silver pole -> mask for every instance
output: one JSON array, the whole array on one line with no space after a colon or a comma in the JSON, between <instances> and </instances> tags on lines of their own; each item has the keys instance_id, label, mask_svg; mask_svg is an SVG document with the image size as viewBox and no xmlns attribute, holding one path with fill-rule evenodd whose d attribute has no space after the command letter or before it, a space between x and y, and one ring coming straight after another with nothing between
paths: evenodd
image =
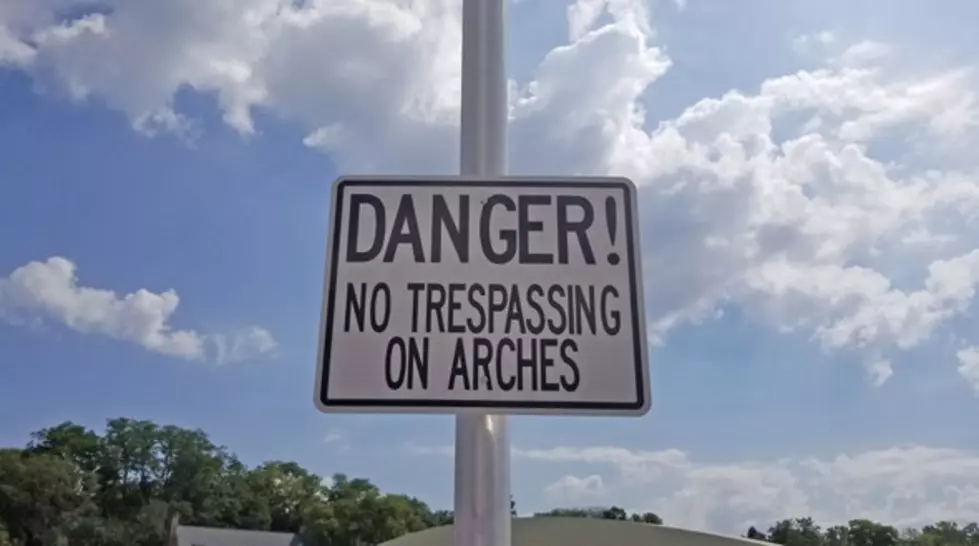
<instances>
[{"instance_id":1,"label":"silver pole","mask_svg":"<svg viewBox=\"0 0 979 546\"><path fill-rule=\"evenodd\" d=\"M461 139L460 171L464 175L487 177L503 176L506 171L506 132L508 113L505 61L505 0L463 0ZM510 486L510 450L507 417L502 415L470 414L456 415L455 459L454 546L511 546Z\"/></svg>"}]
</instances>

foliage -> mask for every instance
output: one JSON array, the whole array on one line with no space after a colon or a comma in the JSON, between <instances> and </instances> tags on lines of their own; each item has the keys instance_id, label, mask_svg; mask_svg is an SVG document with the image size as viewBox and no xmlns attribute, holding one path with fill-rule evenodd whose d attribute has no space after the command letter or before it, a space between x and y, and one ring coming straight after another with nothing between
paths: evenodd
<instances>
[{"instance_id":1,"label":"foliage","mask_svg":"<svg viewBox=\"0 0 979 546\"><path fill-rule=\"evenodd\" d=\"M102 435L70 422L35 432L26 448L0 449L0 546L164 546L174 517L182 524L299 533L310 546L348 546L377 544L407 533L453 523L452 511L432 511L424 502L409 496L382 492L368 480L337 474L327 481L290 461L271 461L250 469L223 447L214 444L204 432L120 417L109 421ZM780 520L763 532L749 527L745 537L790 546L979 546L979 525L943 521L917 529L902 529L861 518L823 529L810 517ZM587 508L560 508L534 515L540 517L584 517L662 524L656 513L628 513L618 506ZM511 514L516 517L516 505L511 497Z\"/></svg>"},{"instance_id":2,"label":"foliage","mask_svg":"<svg viewBox=\"0 0 979 546\"><path fill-rule=\"evenodd\" d=\"M917 529L910 528L899 530L892 526L864 519L854 519L843 525L837 525L822 529L809 517L778 521L768 530L767 534L759 532L755 527L750 527L745 537L791 546L979 546L979 525L972 523L960 527L958 523L943 521Z\"/></svg>"},{"instance_id":3,"label":"foliage","mask_svg":"<svg viewBox=\"0 0 979 546\"><path fill-rule=\"evenodd\" d=\"M617 520L629 520L635 522L659 525L663 523L661 518L652 512L627 514L625 510L616 506L610 507L574 508L560 508L535 514L535 517L574 517L593 518Z\"/></svg>"},{"instance_id":4,"label":"foliage","mask_svg":"<svg viewBox=\"0 0 979 546\"><path fill-rule=\"evenodd\" d=\"M182 524L299 533L309 545L349 546L377 544L416 530L453 523L452 511L432 511L424 502L406 495L384 493L366 479L337 474L327 481L290 461L271 461L249 469L225 448L214 444L203 431L158 425L152 422L120 418L109 421L102 435L70 422L35 432L26 448L0 449L0 546L164 546L174 517ZM811 517L780 520L763 532L751 526L745 537L790 546L979 546L979 525L943 521L917 529L902 529L860 518L822 529ZM654 513L628 513L618 506L587 508L560 508L534 515L541 517L588 517L661 525L663 521ZM511 497L511 514L516 517L516 505Z\"/></svg>"},{"instance_id":5,"label":"foliage","mask_svg":"<svg viewBox=\"0 0 979 546\"><path fill-rule=\"evenodd\" d=\"M271 461L249 469L225 448L214 444L203 431L160 425L147 421L121 418L110 420L102 434L70 422L37 431L24 449L0 449L0 546L164 546L174 518L188 525L299 533L309 545L349 546L377 544L410 532L453 523L452 511L433 511L423 502L410 496L383 493L368 480L337 474L327 481L290 461ZM661 523L655 514L631 515L636 522ZM604 509L612 519L626 519L625 512L616 507ZM510 498L511 515L516 516L516 503Z\"/></svg>"},{"instance_id":6,"label":"foliage","mask_svg":"<svg viewBox=\"0 0 979 546\"><path fill-rule=\"evenodd\" d=\"M293 462L271 461L250 470L224 448L213 444L204 432L124 418L109 420L103 435L69 422L34 433L25 449L0 449L0 546L52 546L65 544L87 546L164 546L175 515L182 524L302 533L311 544L347 545L379 543L409 532L451 522L451 512L433 512L424 502L406 495L383 494L367 480L337 475L327 482Z\"/></svg>"}]
</instances>

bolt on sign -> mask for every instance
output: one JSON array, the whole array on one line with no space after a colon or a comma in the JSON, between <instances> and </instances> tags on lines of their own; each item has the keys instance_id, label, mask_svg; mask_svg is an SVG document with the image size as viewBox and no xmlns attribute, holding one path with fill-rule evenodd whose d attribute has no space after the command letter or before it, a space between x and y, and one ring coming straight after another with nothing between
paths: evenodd
<instances>
[{"instance_id":1,"label":"bolt on sign","mask_svg":"<svg viewBox=\"0 0 979 546\"><path fill-rule=\"evenodd\" d=\"M476 410L503 413L644 415L650 400L635 184L624 178L584 178L348 177L337 180L333 188L315 402L322 411L453 412Z\"/></svg>"}]
</instances>

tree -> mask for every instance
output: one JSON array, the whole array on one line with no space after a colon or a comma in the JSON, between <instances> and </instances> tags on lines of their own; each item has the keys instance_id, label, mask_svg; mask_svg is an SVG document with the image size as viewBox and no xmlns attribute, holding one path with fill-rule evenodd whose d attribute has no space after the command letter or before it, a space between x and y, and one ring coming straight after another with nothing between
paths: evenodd
<instances>
[{"instance_id":1,"label":"tree","mask_svg":"<svg viewBox=\"0 0 979 546\"><path fill-rule=\"evenodd\" d=\"M612 506L604 511L602 515L602 519L621 520L626 520L628 517L624 510L616 506Z\"/></svg>"},{"instance_id":2,"label":"tree","mask_svg":"<svg viewBox=\"0 0 979 546\"><path fill-rule=\"evenodd\" d=\"M633 522L649 524L662 525L662 519L657 515L651 512L647 512L642 514L638 513L634 513L628 518Z\"/></svg>"},{"instance_id":3,"label":"tree","mask_svg":"<svg viewBox=\"0 0 979 546\"><path fill-rule=\"evenodd\" d=\"M69 422L65 422L56 426L40 430L32 434L32 439L28 446L27 451L37 454L44 454L57 456L74 463L79 470L86 472L95 472L98 467L102 447L100 438L96 433L84 427Z\"/></svg>"},{"instance_id":4,"label":"tree","mask_svg":"<svg viewBox=\"0 0 979 546\"><path fill-rule=\"evenodd\" d=\"M824 541L827 546L849 546L849 527L841 525L837 525L827 528L824 534Z\"/></svg>"},{"instance_id":5,"label":"tree","mask_svg":"<svg viewBox=\"0 0 979 546\"><path fill-rule=\"evenodd\" d=\"M0 546L164 546L173 516L185 524L300 533L309 546L370 546L422 529L453 523L453 512L433 509L416 497L382 492L368 480L337 474L327 481L291 461L270 461L251 469L202 431L159 425L151 421L121 418L109 420L102 435L69 421L35 432L24 449L0 449ZM854 519L843 525L832 525L823 530L811 517L802 517L775 522L765 535L752 525L745 537L793 546L979 546L979 524L944 521L898 532L894 527L865 519ZM662 520L653 512L629 513L617 506L557 508L534 516L596 518L661 525ZM511 515L516 516L516 503L510 498Z\"/></svg>"},{"instance_id":6,"label":"tree","mask_svg":"<svg viewBox=\"0 0 979 546\"><path fill-rule=\"evenodd\" d=\"M96 508L88 494L91 489L86 482L86 476L80 473L72 462L56 456L29 453L18 450L7 449L0 452L0 519L8 536L7 540L27 546L41 546L52 540L54 536L63 535L76 519L83 517Z\"/></svg>"},{"instance_id":7,"label":"tree","mask_svg":"<svg viewBox=\"0 0 979 546\"><path fill-rule=\"evenodd\" d=\"M969 533L964 528L960 528L957 523L948 521L940 521L931 525L927 525L922 528L919 538L920 542L923 546L965 546L970 544L970 540Z\"/></svg>"},{"instance_id":8,"label":"tree","mask_svg":"<svg viewBox=\"0 0 979 546\"><path fill-rule=\"evenodd\" d=\"M605 511L605 508L556 508L546 512L536 513L534 517L565 517L588 518L602 518Z\"/></svg>"},{"instance_id":9,"label":"tree","mask_svg":"<svg viewBox=\"0 0 979 546\"><path fill-rule=\"evenodd\" d=\"M893 527L881 524L865 519L856 519L849 522L847 533L847 538L848 544L855 546L896 546L898 542L898 531Z\"/></svg>"},{"instance_id":10,"label":"tree","mask_svg":"<svg viewBox=\"0 0 979 546\"><path fill-rule=\"evenodd\" d=\"M446 510L437 510L432 513L429 520L431 527L435 527L447 525L451 525L454 521L454 515L452 511Z\"/></svg>"},{"instance_id":11,"label":"tree","mask_svg":"<svg viewBox=\"0 0 979 546\"><path fill-rule=\"evenodd\" d=\"M768 541L789 546L819 546L822 541L822 537L819 526L810 518L801 518L781 520L769 529L768 534Z\"/></svg>"},{"instance_id":12,"label":"tree","mask_svg":"<svg viewBox=\"0 0 979 546\"><path fill-rule=\"evenodd\" d=\"M307 471L294 462L275 461L264 464L253 471L248 477L250 488L257 498L264 500L264 506L256 506L256 514L268 514L268 529L275 531L298 533L303 523L303 509L317 501L326 494L321 478Z\"/></svg>"},{"instance_id":13,"label":"tree","mask_svg":"<svg viewBox=\"0 0 979 546\"><path fill-rule=\"evenodd\" d=\"M421 530L432 526L434 518L428 506L417 499L402 495L384 495L366 479L348 479L343 473L333 476L333 484L325 489L323 498L319 501L311 501L304 518L308 524L304 534L311 543L339 546L352 546L378 544L404 534Z\"/></svg>"},{"instance_id":14,"label":"tree","mask_svg":"<svg viewBox=\"0 0 979 546\"><path fill-rule=\"evenodd\" d=\"M25 449L8 449L0 453L0 546L34 546L67 543L98 546L163 546L171 518L178 514L183 524L297 532L311 538L310 544L352 545L380 543L405 533L453 522L451 511L432 511L424 502L406 495L383 494L366 479L335 475L330 485L292 461L271 461L250 470L224 448L214 444L203 431L158 425L150 421L121 418L109 420L102 435L69 421L34 433Z\"/></svg>"},{"instance_id":15,"label":"tree","mask_svg":"<svg viewBox=\"0 0 979 546\"><path fill-rule=\"evenodd\" d=\"M534 517L557 517L590 518L621 520L628 520L641 523L661 525L663 521L659 516L652 512L628 514L621 508L615 506L610 507L572 508L556 508L546 512L535 513Z\"/></svg>"},{"instance_id":16,"label":"tree","mask_svg":"<svg viewBox=\"0 0 979 546\"><path fill-rule=\"evenodd\" d=\"M647 512L642 515L642 522L647 524L658 525L662 525L663 521L661 517L654 513L651 512Z\"/></svg>"},{"instance_id":17,"label":"tree","mask_svg":"<svg viewBox=\"0 0 979 546\"><path fill-rule=\"evenodd\" d=\"M102 435L69 421L34 433L26 448L0 451L0 546L38 546L63 543L105 546L160 546L165 542L170 519L177 514L185 524L294 532L310 537L310 544L355 545L378 543L429 527L453 522L451 511L432 511L424 502L406 495L383 494L366 479L335 475L330 485L292 461L271 461L250 470L224 448L214 444L203 431L158 425L150 421L121 418L109 420ZM516 506L511 497L511 514Z\"/></svg>"}]
</instances>

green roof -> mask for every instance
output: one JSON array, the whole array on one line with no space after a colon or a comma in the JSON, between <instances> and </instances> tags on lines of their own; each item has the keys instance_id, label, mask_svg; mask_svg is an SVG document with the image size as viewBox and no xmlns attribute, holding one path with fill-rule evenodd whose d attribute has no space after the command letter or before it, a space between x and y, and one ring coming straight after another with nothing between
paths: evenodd
<instances>
[{"instance_id":1,"label":"green roof","mask_svg":"<svg viewBox=\"0 0 979 546\"><path fill-rule=\"evenodd\" d=\"M731 537L703 532L627 521L589 518L533 517L513 519L512 524L512 546L727 546L757 546L765 543L738 537ZM380 546L454 546L452 540L452 526L444 526L406 535L385 543Z\"/></svg>"}]
</instances>

